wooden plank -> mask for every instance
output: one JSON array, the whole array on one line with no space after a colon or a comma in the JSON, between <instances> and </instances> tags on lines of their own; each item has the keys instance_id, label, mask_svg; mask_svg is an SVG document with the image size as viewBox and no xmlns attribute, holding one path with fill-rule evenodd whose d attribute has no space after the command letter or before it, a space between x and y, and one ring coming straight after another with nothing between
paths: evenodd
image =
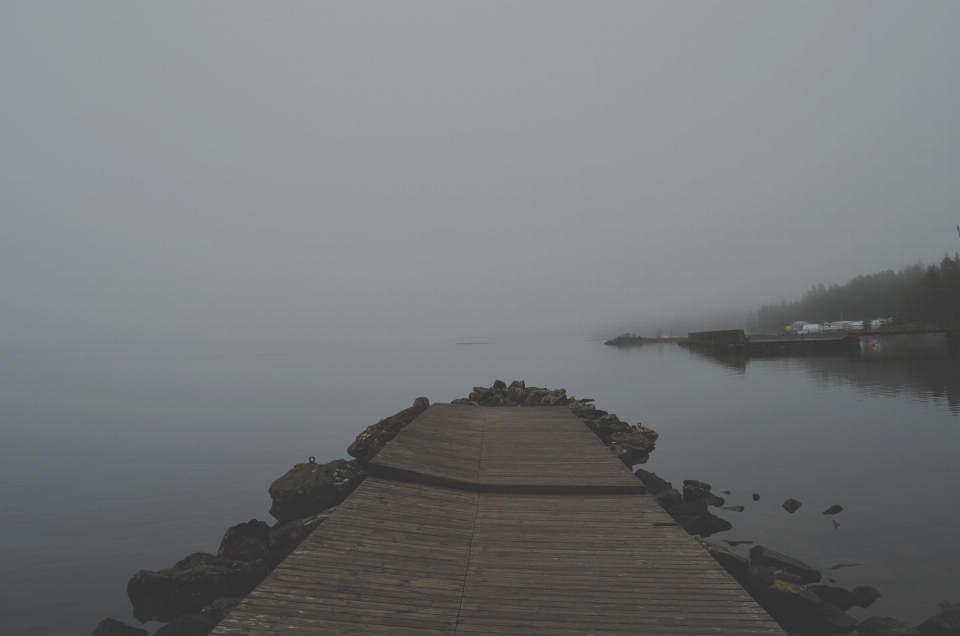
<instances>
[{"instance_id":1,"label":"wooden plank","mask_svg":"<svg viewBox=\"0 0 960 636\"><path fill-rule=\"evenodd\" d=\"M583 423L563 407L490 408L436 404L423 412L370 462L372 475L216 628L213 634L380 634L411 635L498 634L569 636L650 633L690 636L710 634L784 634L736 582L643 491L642 485Z\"/></svg>"}]
</instances>

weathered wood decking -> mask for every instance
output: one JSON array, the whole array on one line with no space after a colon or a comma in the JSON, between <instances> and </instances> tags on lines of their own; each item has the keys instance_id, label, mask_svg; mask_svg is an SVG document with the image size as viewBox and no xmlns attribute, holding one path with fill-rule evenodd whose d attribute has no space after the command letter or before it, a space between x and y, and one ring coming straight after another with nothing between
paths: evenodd
<instances>
[{"instance_id":1,"label":"weathered wood decking","mask_svg":"<svg viewBox=\"0 0 960 636\"><path fill-rule=\"evenodd\" d=\"M587 427L564 407L495 408L435 404L409 425L373 459L370 477L214 630L213 634L521 634L525 635L682 634L784 634L777 625L718 564L661 509L640 483Z\"/></svg>"}]
</instances>

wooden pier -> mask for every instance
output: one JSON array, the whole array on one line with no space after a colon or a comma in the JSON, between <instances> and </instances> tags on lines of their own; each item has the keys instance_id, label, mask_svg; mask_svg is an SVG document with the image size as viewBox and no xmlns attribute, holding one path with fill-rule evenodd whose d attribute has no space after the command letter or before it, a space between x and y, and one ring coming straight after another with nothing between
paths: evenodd
<instances>
[{"instance_id":1,"label":"wooden pier","mask_svg":"<svg viewBox=\"0 0 960 636\"><path fill-rule=\"evenodd\" d=\"M212 634L387 634L408 635L499 634L572 636L626 634L785 634L780 628L712 558L665 513L637 479L577 417L564 407L484 407L435 404L413 421L370 462L371 476L237 607L226 616Z\"/></svg>"}]
</instances>

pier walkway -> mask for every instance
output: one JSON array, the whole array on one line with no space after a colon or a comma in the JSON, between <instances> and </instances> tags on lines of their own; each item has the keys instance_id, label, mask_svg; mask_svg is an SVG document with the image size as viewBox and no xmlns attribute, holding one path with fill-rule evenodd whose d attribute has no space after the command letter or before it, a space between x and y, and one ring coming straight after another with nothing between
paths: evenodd
<instances>
[{"instance_id":1,"label":"pier walkway","mask_svg":"<svg viewBox=\"0 0 960 636\"><path fill-rule=\"evenodd\" d=\"M385 634L408 635L501 634L570 636L626 634L785 634L778 626L714 560L663 511L638 480L577 417L564 407L484 407L435 404L413 421L370 462L371 475L214 630L213 634Z\"/></svg>"}]
</instances>

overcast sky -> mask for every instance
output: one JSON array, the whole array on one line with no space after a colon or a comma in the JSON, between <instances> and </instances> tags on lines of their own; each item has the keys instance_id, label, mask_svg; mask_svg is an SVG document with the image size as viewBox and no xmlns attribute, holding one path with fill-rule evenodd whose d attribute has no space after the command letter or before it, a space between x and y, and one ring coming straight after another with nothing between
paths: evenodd
<instances>
[{"instance_id":1,"label":"overcast sky","mask_svg":"<svg viewBox=\"0 0 960 636\"><path fill-rule=\"evenodd\" d=\"M755 309L763 302L796 297L815 283L843 282L855 275L939 258L960 248L960 2L520 2L253 3L245 2L0 2L0 347L333 339L360 335L461 340L541 335L574 339L629 323L652 327L667 317Z\"/></svg>"}]
</instances>

